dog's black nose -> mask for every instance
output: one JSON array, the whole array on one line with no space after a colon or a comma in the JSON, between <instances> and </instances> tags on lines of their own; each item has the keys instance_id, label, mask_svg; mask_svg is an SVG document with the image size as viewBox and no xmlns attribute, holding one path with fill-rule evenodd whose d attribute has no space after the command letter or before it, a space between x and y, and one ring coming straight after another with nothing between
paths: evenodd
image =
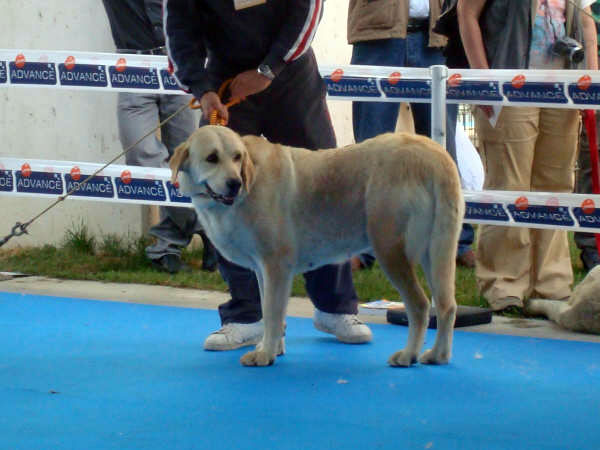
<instances>
[{"instance_id":1,"label":"dog's black nose","mask_svg":"<svg viewBox=\"0 0 600 450\"><path fill-rule=\"evenodd\" d=\"M229 192L228 193L230 197L233 197L237 195L240 189L241 185L241 181L240 181L236 179L229 179L226 183Z\"/></svg>"}]
</instances>

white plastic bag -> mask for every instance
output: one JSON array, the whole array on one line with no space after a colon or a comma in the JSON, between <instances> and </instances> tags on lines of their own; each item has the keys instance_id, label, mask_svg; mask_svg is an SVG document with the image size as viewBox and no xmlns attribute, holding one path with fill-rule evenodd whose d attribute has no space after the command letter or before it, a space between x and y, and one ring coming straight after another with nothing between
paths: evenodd
<instances>
[{"instance_id":1,"label":"white plastic bag","mask_svg":"<svg viewBox=\"0 0 600 450\"><path fill-rule=\"evenodd\" d=\"M464 130L461 124L457 122L456 135L456 143L457 161L463 189L475 191L481 191L484 183L484 168L480 157L474 146Z\"/></svg>"}]
</instances>

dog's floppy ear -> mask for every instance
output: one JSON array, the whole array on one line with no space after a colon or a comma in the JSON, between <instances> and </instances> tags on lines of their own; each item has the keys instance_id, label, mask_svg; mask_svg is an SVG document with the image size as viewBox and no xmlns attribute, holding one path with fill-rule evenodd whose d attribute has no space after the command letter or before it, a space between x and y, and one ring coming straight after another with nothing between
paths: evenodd
<instances>
[{"instance_id":1,"label":"dog's floppy ear","mask_svg":"<svg viewBox=\"0 0 600 450\"><path fill-rule=\"evenodd\" d=\"M255 166L252 160L248 151L245 151L243 155L241 170L241 175L244 187L247 193L250 192L250 189L254 181L255 171Z\"/></svg>"},{"instance_id":2,"label":"dog's floppy ear","mask_svg":"<svg viewBox=\"0 0 600 450\"><path fill-rule=\"evenodd\" d=\"M176 184L178 173L183 163L188 159L189 155L189 149L190 145L189 140L179 145L175 150L169 162L169 166L172 172L171 181L172 184Z\"/></svg>"}]
</instances>

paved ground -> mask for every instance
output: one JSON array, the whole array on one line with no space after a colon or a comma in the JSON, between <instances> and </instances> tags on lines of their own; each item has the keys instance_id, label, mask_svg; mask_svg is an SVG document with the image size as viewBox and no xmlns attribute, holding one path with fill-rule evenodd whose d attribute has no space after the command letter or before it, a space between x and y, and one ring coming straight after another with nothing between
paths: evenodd
<instances>
[{"instance_id":1,"label":"paved ground","mask_svg":"<svg viewBox=\"0 0 600 450\"><path fill-rule=\"evenodd\" d=\"M28 294L46 295L123 302L209 309L216 309L218 305L229 298L227 293L149 285L60 280L34 276L16 277L0 274L0 291ZM537 337L600 343L600 336L575 333L562 329L550 321L535 319L516 319L494 316L491 324L460 328L466 331ZM288 308L288 315L299 317L312 317L313 309L311 302L306 298L293 297ZM371 323L386 323L385 316L360 314L363 321ZM215 320L215 328L219 324Z\"/></svg>"}]
</instances>

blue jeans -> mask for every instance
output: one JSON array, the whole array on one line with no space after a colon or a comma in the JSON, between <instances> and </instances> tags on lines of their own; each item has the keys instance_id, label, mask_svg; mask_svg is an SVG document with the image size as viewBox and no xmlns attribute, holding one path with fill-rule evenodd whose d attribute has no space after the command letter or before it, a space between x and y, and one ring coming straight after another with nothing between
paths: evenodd
<instances>
[{"instance_id":1,"label":"blue jeans","mask_svg":"<svg viewBox=\"0 0 600 450\"><path fill-rule=\"evenodd\" d=\"M431 48L427 46L427 32L416 32L408 34L406 39L396 38L359 42L354 44L351 64L402 67L426 67L446 63L440 48ZM355 141L359 142L386 132L391 132L395 131L399 110L399 103L381 102L353 102L353 126ZM416 133L427 136L431 136L431 107L429 103L411 103ZM448 104L446 112L446 129L447 137L446 148L456 163L456 154L455 135L458 106L454 104ZM464 223L458 245L458 255L462 254L469 250L474 240L474 232L471 225ZM369 257L363 257L363 262L369 264Z\"/></svg>"}]
</instances>

